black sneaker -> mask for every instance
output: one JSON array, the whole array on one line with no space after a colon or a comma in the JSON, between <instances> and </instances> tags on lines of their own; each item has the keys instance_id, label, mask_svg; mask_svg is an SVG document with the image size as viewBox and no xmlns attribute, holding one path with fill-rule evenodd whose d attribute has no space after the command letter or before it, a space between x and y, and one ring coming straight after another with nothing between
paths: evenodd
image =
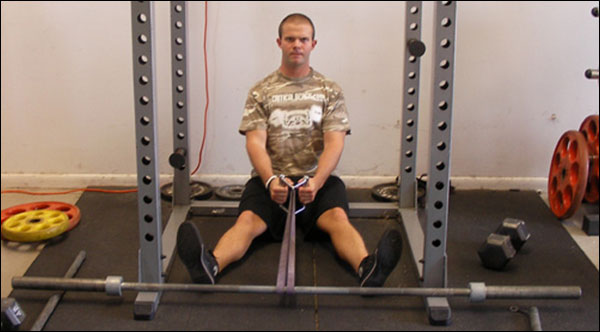
<instances>
[{"instance_id":1,"label":"black sneaker","mask_svg":"<svg viewBox=\"0 0 600 332\"><path fill-rule=\"evenodd\" d=\"M178 254L186 267L194 283L209 284L215 284L215 280L218 270L218 265L216 260L212 253L206 250L199 231L193 223L185 222L179 226L177 234L177 248Z\"/></svg>"},{"instance_id":2,"label":"black sneaker","mask_svg":"<svg viewBox=\"0 0 600 332\"><path fill-rule=\"evenodd\" d=\"M359 267L358 275L360 279L360 287L381 287L389 275L395 267L401 256L402 246L402 241L400 233L396 230L387 230L382 236L375 251L364 259L361 263Z\"/></svg>"}]
</instances>

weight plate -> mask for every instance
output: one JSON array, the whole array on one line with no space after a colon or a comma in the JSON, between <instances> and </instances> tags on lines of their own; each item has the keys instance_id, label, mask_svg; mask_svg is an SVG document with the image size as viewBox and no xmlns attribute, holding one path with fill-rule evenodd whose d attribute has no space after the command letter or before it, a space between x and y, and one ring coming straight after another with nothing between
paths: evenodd
<instances>
[{"instance_id":1,"label":"weight plate","mask_svg":"<svg viewBox=\"0 0 600 332\"><path fill-rule=\"evenodd\" d=\"M599 115L589 115L582 123L579 130L584 136L588 144L588 150L590 158L590 165L588 177L588 180L584 197L585 201L592 203L597 203L600 197L599 193L600 179L598 174L599 172L599 164L598 160L599 150Z\"/></svg>"},{"instance_id":2,"label":"weight plate","mask_svg":"<svg viewBox=\"0 0 600 332\"><path fill-rule=\"evenodd\" d=\"M588 147L590 148L590 155L598 155L599 151L599 132L598 134L599 126L599 115L591 115L585 118L580 127L579 131L583 133L588 143Z\"/></svg>"},{"instance_id":3,"label":"weight plate","mask_svg":"<svg viewBox=\"0 0 600 332\"><path fill-rule=\"evenodd\" d=\"M374 186L371 191L372 197L379 201L390 202L398 202L398 185L395 183L385 183ZM426 192L426 180L422 180L422 178L417 178L417 197L419 204L424 206L424 200Z\"/></svg>"},{"instance_id":4,"label":"weight plate","mask_svg":"<svg viewBox=\"0 0 600 332\"><path fill-rule=\"evenodd\" d=\"M190 184L190 198L197 200L204 200L208 199L212 196L213 192L213 188L208 184L203 182L197 181L192 181ZM168 201L172 201L173 193L173 183L169 183L161 186L161 197Z\"/></svg>"},{"instance_id":5,"label":"weight plate","mask_svg":"<svg viewBox=\"0 0 600 332\"><path fill-rule=\"evenodd\" d=\"M589 159L587 143L583 134L577 131L572 130L564 133L559 140L554 151L551 164L548 181L548 192L550 207L553 213L560 219L564 219L570 217L580 207L584 195L588 177Z\"/></svg>"},{"instance_id":6,"label":"weight plate","mask_svg":"<svg viewBox=\"0 0 600 332\"><path fill-rule=\"evenodd\" d=\"M379 201L391 202L393 201L398 202L398 187L396 183L384 183L375 186L372 188L371 193L374 198Z\"/></svg>"},{"instance_id":7,"label":"weight plate","mask_svg":"<svg viewBox=\"0 0 600 332\"><path fill-rule=\"evenodd\" d=\"M57 210L34 210L20 213L7 218L1 227L3 237L11 241L26 242L36 242L52 238L66 232L70 224L68 214Z\"/></svg>"},{"instance_id":8,"label":"weight plate","mask_svg":"<svg viewBox=\"0 0 600 332\"><path fill-rule=\"evenodd\" d=\"M22 204L18 205L5 209L1 211L1 221L3 224L5 220L14 215L24 212L36 210L57 210L66 213L69 218L69 222L70 224L68 230L69 231L78 225L81 217L81 213L78 207L70 204L61 202L53 201L41 201L43 202L38 202Z\"/></svg>"},{"instance_id":9,"label":"weight plate","mask_svg":"<svg viewBox=\"0 0 600 332\"><path fill-rule=\"evenodd\" d=\"M217 188L215 191L215 195L221 199L226 200L240 200L245 187L244 185L228 185Z\"/></svg>"},{"instance_id":10,"label":"weight plate","mask_svg":"<svg viewBox=\"0 0 600 332\"><path fill-rule=\"evenodd\" d=\"M594 158L591 158L589 167L588 180L586 186L584 197L584 200L589 203L598 203L600 196L599 189L600 185L599 166L599 161L597 156L594 156Z\"/></svg>"}]
</instances>

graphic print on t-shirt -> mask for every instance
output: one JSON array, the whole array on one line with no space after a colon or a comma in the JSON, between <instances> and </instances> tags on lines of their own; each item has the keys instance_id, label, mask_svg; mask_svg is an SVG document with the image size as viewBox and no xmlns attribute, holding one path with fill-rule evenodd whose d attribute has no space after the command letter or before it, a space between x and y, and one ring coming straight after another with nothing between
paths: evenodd
<instances>
[{"instance_id":1,"label":"graphic print on t-shirt","mask_svg":"<svg viewBox=\"0 0 600 332\"><path fill-rule=\"evenodd\" d=\"M312 105L310 109L298 110L291 110L285 111L279 108L273 110L267 123L274 128L280 128L287 131L311 129L320 126L322 115L322 107L319 105Z\"/></svg>"},{"instance_id":2,"label":"graphic print on t-shirt","mask_svg":"<svg viewBox=\"0 0 600 332\"><path fill-rule=\"evenodd\" d=\"M350 133L350 127L342 89L333 81L312 70L307 77L296 79L286 77L278 71L272 73L254 85L249 91L244 110L239 132L245 135L249 131L258 130L265 131L267 136L265 147L271 162L274 174L298 175L308 175L313 176L317 167L319 158L324 148L324 133L330 131L338 131ZM252 175L257 176L256 170L252 170Z\"/></svg>"}]
</instances>

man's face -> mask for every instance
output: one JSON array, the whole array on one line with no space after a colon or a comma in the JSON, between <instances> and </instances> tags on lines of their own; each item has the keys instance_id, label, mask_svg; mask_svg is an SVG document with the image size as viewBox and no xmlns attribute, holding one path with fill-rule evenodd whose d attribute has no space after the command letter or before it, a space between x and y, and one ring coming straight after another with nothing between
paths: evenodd
<instances>
[{"instance_id":1,"label":"man's face","mask_svg":"<svg viewBox=\"0 0 600 332\"><path fill-rule=\"evenodd\" d=\"M282 27L282 37L277 39L277 45L281 48L283 64L289 67L295 68L310 64L309 63L309 56L318 41L312 39L312 26L307 22L286 22Z\"/></svg>"}]
</instances>

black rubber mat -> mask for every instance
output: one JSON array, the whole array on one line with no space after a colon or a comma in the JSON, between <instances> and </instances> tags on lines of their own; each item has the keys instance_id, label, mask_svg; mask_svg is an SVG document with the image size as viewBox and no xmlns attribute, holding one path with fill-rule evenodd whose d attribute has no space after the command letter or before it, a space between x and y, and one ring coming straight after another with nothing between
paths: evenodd
<instances>
[{"instance_id":1,"label":"black rubber mat","mask_svg":"<svg viewBox=\"0 0 600 332\"><path fill-rule=\"evenodd\" d=\"M538 307L543 328L551 330L598 330L598 271L552 214L537 194L533 192L491 191L458 191L450 196L450 205L447 248L448 264L448 287L467 288L469 282L484 282L488 285L528 285L561 286L574 285L582 287L583 297L578 300L489 300L480 304L471 304L467 298L450 298L451 316L451 325L443 327L430 326L424 308L424 300L415 298L351 298L344 300L339 297L319 298L318 316L320 328L324 330L422 330L426 329L461 330L530 330L529 320L525 314L508 311L512 305L527 311L532 305ZM532 235L516 256L503 271L488 270L481 265L477 251L487 236L494 231L506 216L523 220ZM411 287L419 285L406 242L401 261L386 283L386 287ZM357 283L344 273L342 266L321 259L317 265L319 283L352 286ZM359 220L354 223L364 237L369 249L373 250L386 222L378 220Z\"/></svg>"},{"instance_id":2,"label":"black rubber mat","mask_svg":"<svg viewBox=\"0 0 600 332\"><path fill-rule=\"evenodd\" d=\"M164 293L154 320L138 321L133 319L134 292L126 292L123 297L110 297L102 293L67 292L47 325L46 330L342 330L424 330L439 329L462 330L529 330L528 320L525 315L509 312L509 306L517 305L524 309L534 305L539 308L543 328L557 330L598 330L598 272L536 194L531 192L458 191L451 196L448 235L448 278L450 287L466 287L469 281L482 281L489 285L580 285L583 289L583 297L579 300L488 301L482 304L470 304L466 298L449 299L452 309L452 324L444 328L429 325L422 298L315 296L298 296L296 307L282 307L277 295ZM27 272L26 276L62 276L80 250L87 250L87 258L77 276L81 278L104 278L108 275L121 275L127 281L137 281L137 256L138 244L136 194L112 195L85 192L77 204L82 213L81 224L64 237L46 246ZM356 286L359 282L348 266L337 259L329 242L297 240L296 285ZM525 220L532 236L504 272L490 271L481 266L476 251L486 237L506 216ZM223 284L275 285L280 244L261 240L253 244L248 255L225 270L218 282ZM12 293L28 316L21 329L29 328L53 292L47 291L14 290ZM412 287L418 285L417 273L409 253L405 233L404 252L401 261L388 280L386 286ZM352 221L364 237L368 250L373 250L384 230L390 227L403 229L396 220L357 219ZM192 221L198 225L209 247L214 247L218 239L234 222L233 218L211 218L191 217ZM167 281L174 283L190 282L189 276L177 258ZM170 205L163 203L163 222L167 220Z\"/></svg>"}]
</instances>

